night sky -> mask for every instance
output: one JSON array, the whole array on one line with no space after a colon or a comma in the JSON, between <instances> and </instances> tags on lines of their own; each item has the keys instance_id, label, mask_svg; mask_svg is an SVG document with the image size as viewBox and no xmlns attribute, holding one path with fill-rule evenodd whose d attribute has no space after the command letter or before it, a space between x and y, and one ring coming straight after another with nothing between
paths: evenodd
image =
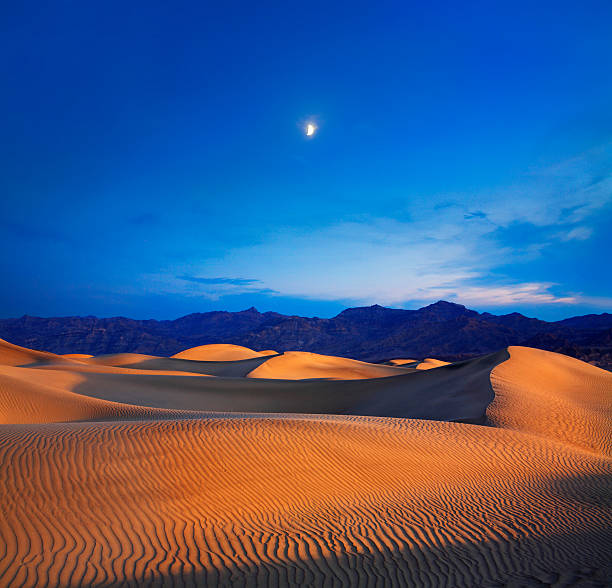
<instances>
[{"instance_id":1,"label":"night sky","mask_svg":"<svg viewBox=\"0 0 612 588\"><path fill-rule=\"evenodd\" d=\"M0 316L123 315L138 318L173 318L192 312L249 308L328 317L348 306L375 304L413 309L443 298L483 311L522 313L547 319L612 310L612 2L578 2L156 2L17 2L5 4L0 22L0 54L2 134L0 145ZM318 125L314 136L304 134L308 122Z\"/></svg>"}]
</instances>

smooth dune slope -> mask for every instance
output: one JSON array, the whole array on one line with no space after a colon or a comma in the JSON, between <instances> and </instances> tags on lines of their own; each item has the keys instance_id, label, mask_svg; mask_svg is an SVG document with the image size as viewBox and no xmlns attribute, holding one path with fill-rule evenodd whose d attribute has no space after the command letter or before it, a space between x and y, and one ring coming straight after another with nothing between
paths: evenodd
<instances>
[{"instance_id":1,"label":"smooth dune slope","mask_svg":"<svg viewBox=\"0 0 612 588\"><path fill-rule=\"evenodd\" d=\"M252 378L261 378L294 380L318 378L348 380L394 376L409 373L411 369L369 363L340 357L329 356L306 352L287 352L269 359L249 373L247 377Z\"/></svg>"},{"instance_id":2,"label":"smooth dune slope","mask_svg":"<svg viewBox=\"0 0 612 588\"><path fill-rule=\"evenodd\" d=\"M85 379L78 373L71 373L64 370L55 372L25 369L17 367L0 366L0 424L10 424L64 422L91 420L165 418L176 416L177 412L131 405L82 395L70 391Z\"/></svg>"},{"instance_id":3,"label":"smooth dune slope","mask_svg":"<svg viewBox=\"0 0 612 588\"><path fill-rule=\"evenodd\" d=\"M50 362L38 362L27 367L37 370L58 371L68 371L74 373L97 373L142 375L152 377L163 375L213 377L209 374L180 370L163 370L141 369L129 367L113 366L109 365L83 362L67 364L52 361Z\"/></svg>"},{"instance_id":4,"label":"smooth dune slope","mask_svg":"<svg viewBox=\"0 0 612 588\"><path fill-rule=\"evenodd\" d=\"M208 375L239 378L244 377L259 365L268 360L270 356L260 356L242 360L203 361L175 358L170 358L136 354L124 353L98 356L86 361L93 364L117 367L123 367L156 372L163 371L177 371Z\"/></svg>"},{"instance_id":5,"label":"smooth dune slope","mask_svg":"<svg viewBox=\"0 0 612 588\"><path fill-rule=\"evenodd\" d=\"M31 364L35 362L53 360L62 361L61 356L46 352L33 350L15 345L0 338L0 365L18 366Z\"/></svg>"},{"instance_id":6,"label":"smooth dune slope","mask_svg":"<svg viewBox=\"0 0 612 588\"><path fill-rule=\"evenodd\" d=\"M249 359L276 354L276 352L270 350L258 352L243 346L227 344L209 344L187 349L172 356L173 358L190 360L205 361L233 361Z\"/></svg>"},{"instance_id":7,"label":"smooth dune slope","mask_svg":"<svg viewBox=\"0 0 612 588\"><path fill-rule=\"evenodd\" d=\"M491 380L495 395L494 400L487 410L488 420L495 426L514 429L550 438L587 450L604 453L610 455L612 451L612 373L564 355L525 347L509 347L510 359L493 368Z\"/></svg>"}]
</instances>

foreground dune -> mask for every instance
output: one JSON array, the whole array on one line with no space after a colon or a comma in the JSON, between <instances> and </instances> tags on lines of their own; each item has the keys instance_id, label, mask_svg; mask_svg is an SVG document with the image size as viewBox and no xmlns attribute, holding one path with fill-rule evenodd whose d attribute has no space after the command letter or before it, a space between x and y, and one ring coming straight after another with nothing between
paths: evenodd
<instances>
[{"instance_id":1,"label":"foreground dune","mask_svg":"<svg viewBox=\"0 0 612 588\"><path fill-rule=\"evenodd\" d=\"M612 519L605 502L611 491L610 425L611 374L569 358L533 349L514 348L476 360L376 379L287 381L245 377L245 364L262 358L236 361L235 376L199 377L198 372L156 373L152 365L164 358L128 358L76 361L72 367L51 357L27 356L26 368L8 364L24 359L11 349L0 368L0 417L0 472L0 586L228 585L362 586L605 586L609 571ZM192 362L194 370L207 369L208 362L165 358L172 366ZM92 371L88 368L128 371Z\"/></svg>"}]
</instances>

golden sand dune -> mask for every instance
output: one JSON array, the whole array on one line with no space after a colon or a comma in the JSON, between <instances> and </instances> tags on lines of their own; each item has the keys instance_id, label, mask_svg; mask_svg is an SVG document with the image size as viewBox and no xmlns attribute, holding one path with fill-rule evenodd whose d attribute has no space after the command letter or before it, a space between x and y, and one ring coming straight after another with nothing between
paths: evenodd
<instances>
[{"instance_id":1,"label":"golden sand dune","mask_svg":"<svg viewBox=\"0 0 612 588\"><path fill-rule=\"evenodd\" d=\"M419 360L413 359L401 358L397 358L399 359L393 359L388 362L387 363L391 365L401 366L405 366L409 364L415 364L415 365L419 363ZM410 366L413 367L415 366Z\"/></svg>"},{"instance_id":2,"label":"golden sand dune","mask_svg":"<svg viewBox=\"0 0 612 588\"><path fill-rule=\"evenodd\" d=\"M411 368L419 370L429 370L436 367L440 367L444 365L449 365L449 361L443 361L440 359L435 359L432 357L427 357L424 359L393 359L387 362L388 364Z\"/></svg>"},{"instance_id":3,"label":"golden sand dune","mask_svg":"<svg viewBox=\"0 0 612 588\"><path fill-rule=\"evenodd\" d=\"M199 411L346 414L420 418L469 422L484 422L486 409L493 397L490 381L490 370L508 356L504 351L470 361L427 371L414 371L390 378L347 380L284 380L240 377L252 370L263 358L233 362L202 362L164 358L152 360L160 369L181 371L181 363L189 364L189 368L216 372L217 378L202 378L193 373L179 378L152 371L150 379L140 374L88 373L78 371L81 378L71 391L92 397L145 406ZM40 378L49 377L53 370L29 369ZM230 373L226 377L222 370Z\"/></svg>"},{"instance_id":4,"label":"golden sand dune","mask_svg":"<svg viewBox=\"0 0 612 588\"><path fill-rule=\"evenodd\" d=\"M444 361L432 358L427 358L418 363L415 369L423 370L435 368L447 365L450 363Z\"/></svg>"},{"instance_id":5,"label":"golden sand dune","mask_svg":"<svg viewBox=\"0 0 612 588\"><path fill-rule=\"evenodd\" d=\"M171 357L175 358L188 360L207 361L233 361L242 360L271 355L276 355L275 351L270 350L258 352L242 346L227 344L209 344L188 349L176 354Z\"/></svg>"},{"instance_id":6,"label":"golden sand dune","mask_svg":"<svg viewBox=\"0 0 612 588\"><path fill-rule=\"evenodd\" d=\"M602 582L611 537L609 512L599 504L603 493L609 490L609 462L593 455L575 452L562 445L508 431L448 423L356 417L331 419L305 417L298 419L233 418L5 427L0 430L0 462L7 465L0 472L0 502L3 514L0 536L5 552L0 567L2 585L103 586L144 583L148 585L427 585L431 586L570 585L582 579Z\"/></svg>"},{"instance_id":7,"label":"golden sand dune","mask_svg":"<svg viewBox=\"0 0 612 588\"><path fill-rule=\"evenodd\" d=\"M426 358L422 360L408 359L392 359L387 363L394 366L408 367L420 370L425 370L434 368L450 364L448 362L437 359L431 358Z\"/></svg>"},{"instance_id":8,"label":"golden sand dune","mask_svg":"<svg viewBox=\"0 0 612 588\"><path fill-rule=\"evenodd\" d=\"M285 353L269 359L249 373L247 377L252 378L261 378L294 380L318 378L346 380L395 376L408 373L413 370L402 368L368 363L350 359L305 352L285 352Z\"/></svg>"},{"instance_id":9,"label":"golden sand dune","mask_svg":"<svg viewBox=\"0 0 612 588\"><path fill-rule=\"evenodd\" d=\"M213 377L209 374L194 372L187 372L183 370L161 370L141 369L128 367L112 366L101 364L90 364L86 363L74 364L67 364L52 362L39 362L41 363L32 364L28 367L39 370L47 370L51 371L55 370L68 371L75 373L99 373L140 375L147 376L172 375L185 377L188 376Z\"/></svg>"},{"instance_id":10,"label":"golden sand dune","mask_svg":"<svg viewBox=\"0 0 612 588\"><path fill-rule=\"evenodd\" d=\"M495 394L494 402L487 409L488 418L496 426L519 430L561 441L583 449L612 454L612 373L567 356L523 347L509 347L510 359L496 367L492 372L491 379Z\"/></svg>"},{"instance_id":11,"label":"golden sand dune","mask_svg":"<svg viewBox=\"0 0 612 588\"><path fill-rule=\"evenodd\" d=\"M242 360L201 361L192 359L182 359L174 357L169 358L129 353L98 356L85 361L90 364L129 368L157 372L188 372L194 374L199 374L228 377L244 377L259 365L268 360L270 356L264 355Z\"/></svg>"},{"instance_id":12,"label":"golden sand dune","mask_svg":"<svg viewBox=\"0 0 612 588\"><path fill-rule=\"evenodd\" d=\"M66 358L73 359L78 359L76 360L88 359L94 357L93 355L87 354L83 354L76 353L72 354L64 354L61 356Z\"/></svg>"},{"instance_id":13,"label":"golden sand dune","mask_svg":"<svg viewBox=\"0 0 612 588\"><path fill-rule=\"evenodd\" d=\"M54 360L61 362L62 356L46 352L38 351L29 349L12 344L0 338L0 365L18 366L31 364L40 361L47 361ZM63 361L70 361L69 357Z\"/></svg>"},{"instance_id":14,"label":"golden sand dune","mask_svg":"<svg viewBox=\"0 0 612 588\"><path fill-rule=\"evenodd\" d=\"M0 448L0 586L112 586L116 585L329 586L602 586L606 584L612 539L612 517L605 501L612 491L609 424L612 374L556 354L521 347L481 358L388 378L348 380L269 380L239 376L204 378L178 370L181 375L157 374L152 365L164 358L134 358L117 368L122 359L85 360L88 367L119 372L88 372L80 362L59 367L52 358L35 358L31 367L0 366L0 423ZM224 364L165 358L166 362L211 365ZM486 417L490 426L443 421L478 421ZM149 364L148 371L130 367L134 363ZM262 358L226 363L246 364Z\"/></svg>"},{"instance_id":15,"label":"golden sand dune","mask_svg":"<svg viewBox=\"0 0 612 588\"><path fill-rule=\"evenodd\" d=\"M78 373L72 373L64 370L55 372L15 367L0 366L0 424L11 424L65 422L91 420L165 418L177 415L176 411L167 413L162 409L141 407L86 396L72 392L84 378Z\"/></svg>"},{"instance_id":16,"label":"golden sand dune","mask_svg":"<svg viewBox=\"0 0 612 588\"><path fill-rule=\"evenodd\" d=\"M118 367L121 366L134 366L151 360L162 359L156 356L133 353L118 353L116 354L102 355L90 358L87 362L94 364L106 365Z\"/></svg>"}]
</instances>

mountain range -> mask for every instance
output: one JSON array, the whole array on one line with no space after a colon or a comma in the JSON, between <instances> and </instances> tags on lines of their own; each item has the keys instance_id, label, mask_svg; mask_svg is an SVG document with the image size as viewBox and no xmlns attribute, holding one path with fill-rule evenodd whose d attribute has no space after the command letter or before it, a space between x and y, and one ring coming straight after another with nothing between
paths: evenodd
<instances>
[{"instance_id":1,"label":"mountain range","mask_svg":"<svg viewBox=\"0 0 612 588\"><path fill-rule=\"evenodd\" d=\"M210 343L233 343L257 350L272 349L279 351L298 350L348 357L373 362L381 362L394 358L415 358L434 357L448 361L457 361L491 352L512 345L523 345L565 354L612 371L612 313L584 315L553 322L527 317L519 313L496 315L474 311L455 303L439 301L417 310L392 309L377 305L347 309L330 319L283 315L275 312L261 313L254 308L238 312L219 311L190 314L174 320L136 320L122 317L100 318L91 316L46 318L27 316L0 320L0 338L22 346L58 353L83 353L95 355L126 352L169 356L187 348Z\"/></svg>"}]
</instances>

